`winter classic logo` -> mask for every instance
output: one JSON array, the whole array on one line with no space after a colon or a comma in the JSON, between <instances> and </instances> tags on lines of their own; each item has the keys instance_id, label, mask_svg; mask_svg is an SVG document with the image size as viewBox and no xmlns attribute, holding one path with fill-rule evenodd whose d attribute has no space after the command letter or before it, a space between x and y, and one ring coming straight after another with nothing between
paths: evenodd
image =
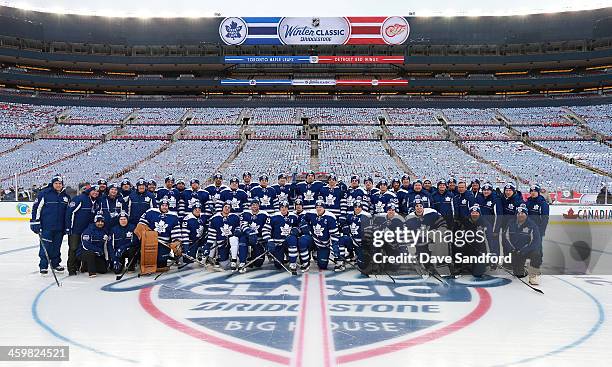
<instances>
[{"instance_id":1,"label":"winter classic logo","mask_svg":"<svg viewBox=\"0 0 612 367\"><path fill-rule=\"evenodd\" d=\"M219 33L221 38L226 44L233 45L239 45L243 43L246 39L248 34L248 27L246 23L242 18L234 17L224 18L219 27Z\"/></svg>"},{"instance_id":2,"label":"winter classic logo","mask_svg":"<svg viewBox=\"0 0 612 367\"><path fill-rule=\"evenodd\" d=\"M343 17L328 17L318 18L296 17L285 17L280 22L278 26L278 34L280 39L283 44L293 45L300 44L344 44L350 35L350 26L348 20Z\"/></svg>"},{"instance_id":3,"label":"winter classic logo","mask_svg":"<svg viewBox=\"0 0 612 367\"><path fill-rule=\"evenodd\" d=\"M406 19L402 17L397 16L393 16L386 19L383 23L381 27L381 35L383 39L387 44L396 45L404 43L407 39L409 34L410 28L408 23Z\"/></svg>"},{"instance_id":4,"label":"winter classic logo","mask_svg":"<svg viewBox=\"0 0 612 367\"><path fill-rule=\"evenodd\" d=\"M23 216L26 216L31 214L31 206L25 203L19 203L16 205L16 209L19 214Z\"/></svg>"},{"instance_id":5,"label":"winter classic logo","mask_svg":"<svg viewBox=\"0 0 612 367\"><path fill-rule=\"evenodd\" d=\"M474 283L449 280L451 287L443 287L436 280L425 281L419 277L396 277L396 285L390 280L363 278L356 271L338 274L308 273L301 277L295 277L273 270L255 270L229 277L227 273L207 273L197 269L174 277L168 275L162 283L155 282L131 288L115 283L102 288L109 291L126 291L140 289L139 302L146 312L167 326L200 340L255 357L286 365L325 365L323 360L310 360L325 358L343 363L369 358L429 342L464 328L482 317L491 307L491 295L485 288L507 285L509 280L493 277Z\"/></svg>"}]
</instances>

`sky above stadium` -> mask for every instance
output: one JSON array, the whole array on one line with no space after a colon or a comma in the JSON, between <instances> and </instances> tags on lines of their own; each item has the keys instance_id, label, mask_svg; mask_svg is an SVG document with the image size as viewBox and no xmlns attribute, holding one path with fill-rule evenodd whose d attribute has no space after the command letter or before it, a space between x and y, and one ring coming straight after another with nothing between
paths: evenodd
<instances>
[{"instance_id":1,"label":"sky above stadium","mask_svg":"<svg viewBox=\"0 0 612 367\"><path fill-rule=\"evenodd\" d=\"M48 12L111 16L160 17L243 16L322 16L397 15L436 16L452 16L507 15L541 13L574 10L593 9L612 6L612 0L481 0L431 0L427 1L399 0L374 1L370 0L318 0L296 1L242 0L208 1L194 0L108 0L100 1L68 0L0 0L1 5Z\"/></svg>"}]
</instances>

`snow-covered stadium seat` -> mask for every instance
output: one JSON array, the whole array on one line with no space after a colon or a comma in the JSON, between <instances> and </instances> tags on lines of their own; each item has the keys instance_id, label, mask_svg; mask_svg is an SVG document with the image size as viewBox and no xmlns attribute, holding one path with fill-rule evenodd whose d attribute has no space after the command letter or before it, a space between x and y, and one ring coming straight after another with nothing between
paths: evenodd
<instances>
[{"instance_id":1,"label":"snow-covered stadium seat","mask_svg":"<svg viewBox=\"0 0 612 367\"><path fill-rule=\"evenodd\" d=\"M441 179L447 180L451 177L468 182L476 178L482 181L489 181L495 184L500 185L513 180L505 174L501 173L493 167L487 164L478 161L473 157L466 153L451 142L447 141L431 141L424 144L415 144L408 142L393 141L389 142L396 152L418 177L431 179L434 184Z\"/></svg>"},{"instance_id":2,"label":"snow-covered stadium seat","mask_svg":"<svg viewBox=\"0 0 612 367\"><path fill-rule=\"evenodd\" d=\"M439 123L435 117L437 113L437 111L433 109L409 108L388 108L386 111L390 119L391 120L386 123L391 124L399 124L422 125L435 125Z\"/></svg>"},{"instance_id":3,"label":"snow-covered stadium seat","mask_svg":"<svg viewBox=\"0 0 612 367\"><path fill-rule=\"evenodd\" d=\"M252 119L252 123L255 124L277 125L280 124L301 124L297 119L297 110L292 108L256 108L251 110Z\"/></svg>"},{"instance_id":4,"label":"snow-covered stadium seat","mask_svg":"<svg viewBox=\"0 0 612 367\"><path fill-rule=\"evenodd\" d=\"M27 141L27 139L0 139L0 154L10 149L14 148L14 147ZM0 159L2 159L1 156Z\"/></svg>"},{"instance_id":5,"label":"snow-covered stadium seat","mask_svg":"<svg viewBox=\"0 0 612 367\"><path fill-rule=\"evenodd\" d=\"M77 152L100 141L82 140L56 140L40 139L26 144L14 151L0 156L0 170L2 178L11 175L27 171L31 169L39 167ZM33 183L39 184L42 182L34 182Z\"/></svg>"},{"instance_id":6,"label":"snow-covered stadium seat","mask_svg":"<svg viewBox=\"0 0 612 367\"><path fill-rule=\"evenodd\" d=\"M443 109L441 111L447 119L449 125L499 125L499 121L493 120L496 114L494 110L490 109L478 109L467 108L463 109Z\"/></svg>"},{"instance_id":7,"label":"snow-covered stadium seat","mask_svg":"<svg viewBox=\"0 0 612 367\"><path fill-rule=\"evenodd\" d=\"M468 140L502 140L509 139L508 130L506 127L502 126L473 126L475 125L461 126L456 125L451 127L459 136L461 139Z\"/></svg>"},{"instance_id":8,"label":"snow-covered stadium seat","mask_svg":"<svg viewBox=\"0 0 612 367\"><path fill-rule=\"evenodd\" d=\"M392 139L440 139L445 137L448 135L445 129L440 125L389 125L388 128L392 135Z\"/></svg>"},{"instance_id":9,"label":"snow-covered stadium seat","mask_svg":"<svg viewBox=\"0 0 612 367\"><path fill-rule=\"evenodd\" d=\"M212 176L235 148L238 144L238 140L208 141L200 141L180 140L171 144L169 148L153 158L147 161L128 172L123 176L135 180L141 177L148 179L155 179L159 185L163 185L163 178L169 174L173 174L175 178L184 178L187 182L192 178L197 178L203 183Z\"/></svg>"},{"instance_id":10,"label":"snow-covered stadium seat","mask_svg":"<svg viewBox=\"0 0 612 367\"><path fill-rule=\"evenodd\" d=\"M189 139L208 139L212 138L235 139L239 137L239 131L240 127L237 125L189 125L181 131L181 137Z\"/></svg>"},{"instance_id":11,"label":"snow-covered stadium seat","mask_svg":"<svg viewBox=\"0 0 612 367\"><path fill-rule=\"evenodd\" d=\"M602 182L610 181L605 177L591 172L532 149L520 142L470 142L464 144L474 150L473 151L487 160L496 161L504 168L525 179L532 183L538 183L550 191L557 189L573 189L583 192L597 192Z\"/></svg>"},{"instance_id":12,"label":"snow-covered stadium seat","mask_svg":"<svg viewBox=\"0 0 612 367\"><path fill-rule=\"evenodd\" d=\"M376 131L380 132L380 128L372 126L360 125L321 125L319 129L319 139L345 139L354 140L365 139L363 140L372 139L376 139Z\"/></svg>"},{"instance_id":13,"label":"snow-covered stadium seat","mask_svg":"<svg viewBox=\"0 0 612 367\"><path fill-rule=\"evenodd\" d=\"M130 136L143 137L155 137L166 138L170 134L171 134L180 127L176 125L127 125L123 130L124 135Z\"/></svg>"},{"instance_id":14,"label":"snow-covered stadium seat","mask_svg":"<svg viewBox=\"0 0 612 367\"><path fill-rule=\"evenodd\" d=\"M131 108L94 107L74 106L76 107L71 107L68 113L69 119L69 123L76 124L119 124L135 110Z\"/></svg>"},{"instance_id":15,"label":"snow-covered stadium seat","mask_svg":"<svg viewBox=\"0 0 612 367\"><path fill-rule=\"evenodd\" d=\"M379 141L342 141L338 140L332 141L320 140L319 159L320 164L319 169L321 172L334 173L345 182L349 182L351 175L356 174L360 176L362 180L366 176L371 176L376 180L383 178L391 179L400 176L404 173L396 164L393 158L388 155Z\"/></svg>"},{"instance_id":16,"label":"snow-covered stadium seat","mask_svg":"<svg viewBox=\"0 0 612 367\"><path fill-rule=\"evenodd\" d=\"M258 141L252 140L247 142L242 151L232 162L223 173L227 180L232 176L236 176L240 178L245 171L251 172L255 180L261 174L266 174L270 176L270 181L275 183L278 173L285 173L290 175L293 167L297 167L298 172L303 172L309 170L310 164L310 142L297 140L290 141L268 140L264 140Z\"/></svg>"},{"instance_id":17,"label":"snow-covered stadium seat","mask_svg":"<svg viewBox=\"0 0 612 367\"><path fill-rule=\"evenodd\" d=\"M193 117L188 124L236 124L240 123L238 119L243 109L237 108L198 108L192 110Z\"/></svg>"},{"instance_id":18,"label":"snow-covered stadium seat","mask_svg":"<svg viewBox=\"0 0 612 367\"><path fill-rule=\"evenodd\" d=\"M576 126L516 126L515 128L521 132L527 132L529 136L532 140L545 139L562 139L567 140L578 139L582 137L579 133L579 128Z\"/></svg>"},{"instance_id":19,"label":"snow-covered stadium seat","mask_svg":"<svg viewBox=\"0 0 612 367\"><path fill-rule=\"evenodd\" d=\"M548 141L544 142L538 142L538 144L563 155L568 158L573 158L578 161L596 168L599 168L608 172L612 172L612 148L602 143L591 141Z\"/></svg>"},{"instance_id":20,"label":"snow-covered stadium seat","mask_svg":"<svg viewBox=\"0 0 612 367\"><path fill-rule=\"evenodd\" d=\"M101 136L110 132L116 128L116 126L110 125L86 125L76 124L72 125L61 124L57 124L48 132L50 133L43 136L59 136L67 138L73 138L71 137L82 138L88 138L93 139L101 137Z\"/></svg>"},{"instance_id":21,"label":"snow-covered stadium seat","mask_svg":"<svg viewBox=\"0 0 612 367\"><path fill-rule=\"evenodd\" d=\"M378 118L384 113L379 109L375 108L304 108L302 111L302 116L309 118L309 123L314 124L337 124L342 125L365 124L379 124Z\"/></svg>"},{"instance_id":22,"label":"snow-covered stadium seat","mask_svg":"<svg viewBox=\"0 0 612 367\"><path fill-rule=\"evenodd\" d=\"M594 105L592 106L571 107L571 110L581 117L590 128L601 134L608 137L612 137L612 105Z\"/></svg>"},{"instance_id":23,"label":"snow-covered stadium seat","mask_svg":"<svg viewBox=\"0 0 612 367\"><path fill-rule=\"evenodd\" d=\"M136 111L136 119L130 122L132 124L180 124L180 118L184 115L186 110L183 108L143 108Z\"/></svg>"},{"instance_id":24,"label":"snow-covered stadium seat","mask_svg":"<svg viewBox=\"0 0 612 367\"><path fill-rule=\"evenodd\" d=\"M256 125L251 127L247 130L252 132L254 138L267 139L302 139L306 138L306 135L301 135L302 129L299 125L280 125L272 126L268 125L264 126L260 125Z\"/></svg>"},{"instance_id":25,"label":"snow-covered stadium seat","mask_svg":"<svg viewBox=\"0 0 612 367\"><path fill-rule=\"evenodd\" d=\"M45 168L25 175L20 177L20 181L30 183L38 183L43 182L56 173L62 174L67 184L76 187L82 182L94 182L101 178L106 179L130 165L132 163L146 157L162 146L164 142L159 140L138 141L132 140L112 140L99 145L84 154L78 155L71 158L49 166Z\"/></svg>"},{"instance_id":26,"label":"snow-covered stadium seat","mask_svg":"<svg viewBox=\"0 0 612 367\"><path fill-rule=\"evenodd\" d=\"M60 114L63 109L62 107L48 106L41 106L12 103L0 103L0 136L21 135L28 135L35 132L48 124L53 122L54 118Z\"/></svg>"},{"instance_id":27,"label":"snow-covered stadium seat","mask_svg":"<svg viewBox=\"0 0 612 367\"><path fill-rule=\"evenodd\" d=\"M531 125L563 123L567 123L567 120L563 116L568 114L559 107L533 107L531 108L505 108L499 109L499 112L509 120L510 125Z\"/></svg>"}]
</instances>

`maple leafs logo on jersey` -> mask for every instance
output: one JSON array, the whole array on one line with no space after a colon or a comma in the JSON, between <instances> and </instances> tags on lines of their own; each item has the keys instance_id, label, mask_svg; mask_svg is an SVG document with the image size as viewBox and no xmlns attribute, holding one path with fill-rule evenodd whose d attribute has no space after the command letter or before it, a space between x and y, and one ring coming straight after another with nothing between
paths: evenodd
<instances>
[{"instance_id":1,"label":"maple leafs logo on jersey","mask_svg":"<svg viewBox=\"0 0 612 367\"><path fill-rule=\"evenodd\" d=\"M189 201L188 205L190 206L188 207L193 207L194 204L199 201L197 198L191 198Z\"/></svg>"},{"instance_id":2,"label":"maple leafs logo on jersey","mask_svg":"<svg viewBox=\"0 0 612 367\"><path fill-rule=\"evenodd\" d=\"M356 199L351 196L348 196L347 199L347 206L350 208L352 208L353 204L355 200Z\"/></svg>"},{"instance_id":3,"label":"maple leafs logo on jersey","mask_svg":"<svg viewBox=\"0 0 612 367\"><path fill-rule=\"evenodd\" d=\"M175 207L176 205L176 198L174 197L170 197L169 200L169 206L171 207Z\"/></svg>"},{"instance_id":4,"label":"maple leafs logo on jersey","mask_svg":"<svg viewBox=\"0 0 612 367\"><path fill-rule=\"evenodd\" d=\"M288 196L286 193L282 192L281 191L278 195L279 202L282 202L287 200Z\"/></svg>"},{"instance_id":5,"label":"maple leafs logo on jersey","mask_svg":"<svg viewBox=\"0 0 612 367\"><path fill-rule=\"evenodd\" d=\"M288 236L291 232L291 227L289 225L285 223L281 228L280 226L281 236Z\"/></svg>"},{"instance_id":6,"label":"maple leafs logo on jersey","mask_svg":"<svg viewBox=\"0 0 612 367\"><path fill-rule=\"evenodd\" d=\"M358 235L359 225L355 223L351 223L350 227L350 231L352 235Z\"/></svg>"},{"instance_id":7,"label":"maple leafs logo on jersey","mask_svg":"<svg viewBox=\"0 0 612 367\"><path fill-rule=\"evenodd\" d=\"M169 225L162 220L158 221L160 222L155 222L155 231L159 233L160 234L165 232L168 226Z\"/></svg>"},{"instance_id":8,"label":"maple leafs logo on jersey","mask_svg":"<svg viewBox=\"0 0 612 367\"><path fill-rule=\"evenodd\" d=\"M220 228L221 234L222 236L227 237L231 236L232 234L232 229L230 225L226 224L225 224Z\"/></svg>"},{"instance_id":9,"label":"maple leafs logo on jersey","mask_svg":"<svg viewBox=\"0 0 612 367\"><path fill-rule=\"evenodd\" d=\"M266 195L263 195L262 199L261 197L261 205L264 206L269 206L270 204L270 197Z\"/></svg>"},{"instance_id":10,"label":"maple leafs logo on jersey","mask_svg":"<svg viewBox=\"0 0 612 367\"><path fill-rule=\"evenodd\" d=\"M200 238L203 236L204 232L204 227L201 225L197 228L196 233L197 237Z\"/></svg>"},{"instance_id":11,"label":"maple leafs logo on jersey","mask_svg":"<svg viewBox=\"0 0 612 367\"><path fill-rule=\"evenodd\" d=\"M259 227L257 223L253 221L253 222L250 223L249 226L253 231L258 231Z\"/></svg>"},{"instance_id":12,"label":"maple leafs logo on jersey","mask_svg":"<svg viewBox=\"0 0 612 367\"><path fill-rule=\"evenodd\" d=\"M377 202L375 206L377 214L378 213L382 213L384 210L384 203L380 201L378 202Z\"/></svg>"},{"instance_id":13,"label":"maple leafs logo on jersey","mask_svg":"<svg viewBox=\"0 0 612 367\"><path fill-rule=\"evenodd\" d=\"M314 234L318 237L322 237L323 235L323 229L324 229L320 224L316 224L313 228L313 230Z\"/></svg>"},{"instance_id":14,"label":"maple leafs logo on jersey","mask_svg":"<svg viewBox=\"0 0 612 367\"><path fill-rule=\"evenodd\" d=\"M326 198L325 204L329 206L331 206L335 205L335 198L332 194L328 194L328 196Z\"/></svg>"},{"instance_id":15,"label":"maple leafs logo on jersey","mask_svg":"<svg viewBox=\"0 0 612 367\"><path fill-rule=\"evenodd\" d=\"M307 201L313 201L314 199L314 194L311 190L307 190L304 194L304 200Z\"/></svg>"},{"instance_id":16,"label":"maple leafs logo on jersey","mask_svg":"<svg viewBox=\"0 0 612 367\"><path fill-rule=\"evenodd\" d=\"M227 33L225 36L226 38L235 39L242 38L242 36L240 33L243 27L233 20L230 24L225 26L225 29Z\"/></svg>"},{"instance_id":17,"label":"maple leafs logo on jersey","mask_svg":"<svg viewBox=\"0 0 612 367\"><path fill-rule=\"evenodd\" d=\"M231 201L231 205L232 209L238 209L239 207L239 203L238 199L234 197Z\"/></svg>"},{"instance_id":18,"label":"maple leafs logo on jersey","mask_svg":"<svg viewBox=\"0 0 612 367\"><path fill-rule=\"evenodd\" d=\"M492 201L487 201L486 206L492 206Z\"/></svg>"}]
</instances>

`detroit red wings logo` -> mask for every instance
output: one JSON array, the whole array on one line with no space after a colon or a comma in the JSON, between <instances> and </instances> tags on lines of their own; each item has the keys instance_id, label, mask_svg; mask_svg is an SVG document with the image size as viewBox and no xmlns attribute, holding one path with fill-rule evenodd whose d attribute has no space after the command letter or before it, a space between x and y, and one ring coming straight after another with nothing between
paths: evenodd
<instances>
[{"instance_id":1,"label":"detroit red wings logo","mask_svg":"<svg viewBox=\"0 0 612 367\"><path fill-rule=\"evenodd\" d=\"M386 27L384 31L387 36L390 37L394 37L399 35L403 32L406 31L407 26L404 24L395 23L395 24Z\"/></svg>"}]
</instances>

